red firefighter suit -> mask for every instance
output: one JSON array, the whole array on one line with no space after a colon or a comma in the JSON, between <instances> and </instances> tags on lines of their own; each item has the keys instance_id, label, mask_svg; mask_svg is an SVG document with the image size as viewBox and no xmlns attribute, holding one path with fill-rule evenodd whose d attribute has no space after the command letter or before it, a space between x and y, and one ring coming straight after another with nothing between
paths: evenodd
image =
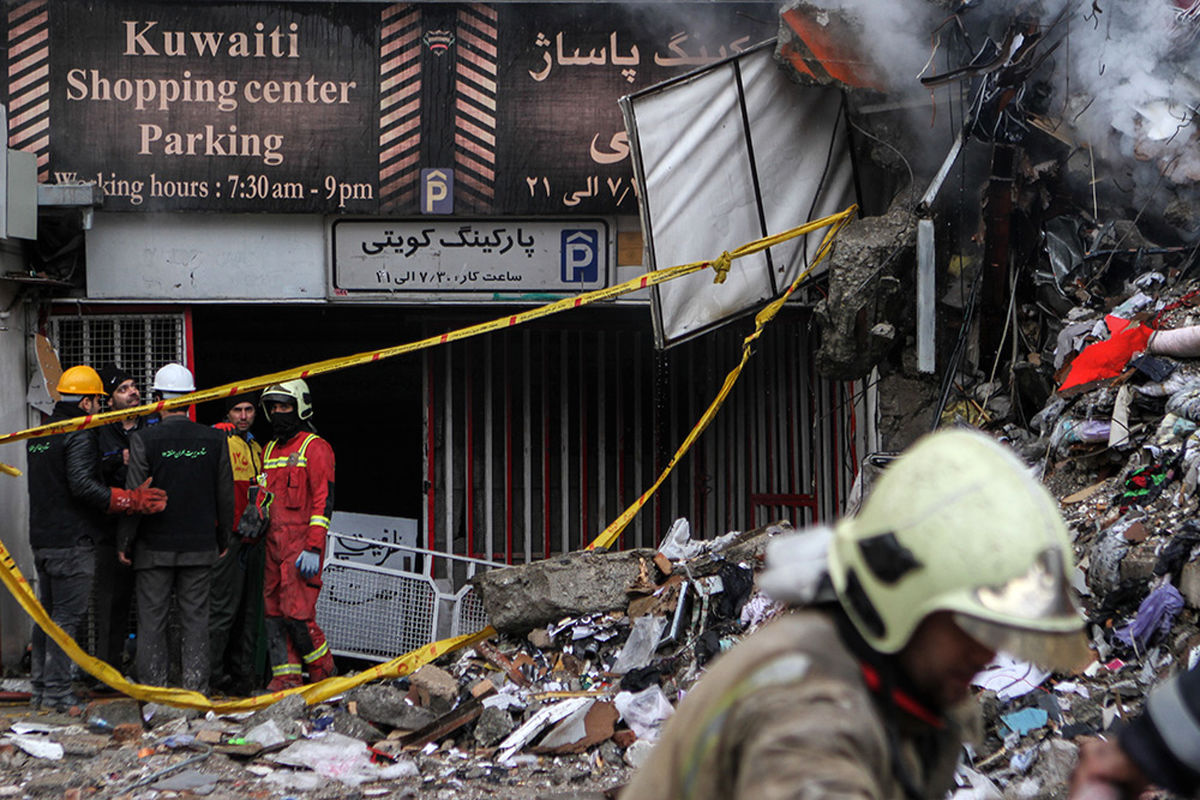
<instances>
[{"instance_id":1,"label":"red firefighter suit","mask_svg":"<svg viewBox=\"0 0 1200 800\"><path fill-rule=\"evenodd\" d=\"M316 602L322 585L320 571L310 578L303 578L296 564L297 558L306 550L318 553L323 563L326 537L334 500L334 453L327 441L313 433L302 430L283 443L270 441L263 455L263 471L261 481L270 494L269 525L266 534L266 567L264 579L264 593L269 655L273 677L268 689L274 691L303 684L301 660L307 667L310 682L315 682L333 674L333 661L323 632L315 622Z\"/></svg>"}]
</instances>

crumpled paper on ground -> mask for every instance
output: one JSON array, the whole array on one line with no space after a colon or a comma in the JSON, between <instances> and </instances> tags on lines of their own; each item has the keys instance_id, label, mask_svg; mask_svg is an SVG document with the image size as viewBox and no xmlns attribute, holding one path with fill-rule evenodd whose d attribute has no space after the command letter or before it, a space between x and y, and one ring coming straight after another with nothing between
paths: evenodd
<instances>
[{"instance_id":1,"label":"crumpled paper on ground","mask_svg":"<svg viewBox=\"0 0 1200 800\"><path fill-rule=\"evenodd\" d=\"M407 759L385 766L379 766L371 762L369 750L363 742L331 731L319 738L300 740L270 758L277 763L297 767L303 767L349 786L357 786L365 782L415 776L420 773L415 764Z\"/></svg>"}]
</instances>

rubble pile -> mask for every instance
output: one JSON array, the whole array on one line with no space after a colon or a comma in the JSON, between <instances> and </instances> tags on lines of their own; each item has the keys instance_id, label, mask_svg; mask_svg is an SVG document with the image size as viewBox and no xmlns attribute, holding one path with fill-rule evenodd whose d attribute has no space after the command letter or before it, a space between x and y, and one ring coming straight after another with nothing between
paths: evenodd
<instances>
[{"instance_id":1,"label":"rubble pile","mask_svg":"<svg viewBox=\"0 0 1200 800\"><path fill-rule=\"evenodd\" d=\"M78 717L32 712L26 704L11 706L0 742L0 797L57 797L286 796L299 797L526 797L601 798L612 795L647 756L662 725L708 661L781 610L753 588L768 538L793 530L785 523L707 541L692 541L686 520L678 520L658 550L581 553L481 575L476 579L489 611L495 609L500 635L421 668L406 678L365 684L312 708L295 695L253 714L207 715L124 699L94 702ZM572 604L573 615L561 616L562 604Z\"/></svg>"}]
</instances>

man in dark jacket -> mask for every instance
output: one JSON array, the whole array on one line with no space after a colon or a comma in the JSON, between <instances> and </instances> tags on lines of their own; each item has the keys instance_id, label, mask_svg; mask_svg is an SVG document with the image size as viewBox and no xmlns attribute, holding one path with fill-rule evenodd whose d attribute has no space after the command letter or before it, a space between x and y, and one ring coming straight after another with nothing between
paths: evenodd
<instances>
[{"instance_id":1,"label":"man in dark jacket","mask_svg":"<svg viewBox=\"0 0 1200 800\"><path fill-rule=\"evenodd\" d=\"M1152 782L1178 795L1195 797L1200 791L1200 669L1193 670L1174 676L1149 694L1142 714L1117 730L1115 737L1088 743L1081 748L1080 759L1072 780L1071 798L1103 798L1111 796L1138 797Z\"/></svg>"},{"instance_id":2,"label":"man in dark jacket","mask_svg":"<svg viewBox=\"0 0 1200 800\"><path fill-rule=\"evenodd\" d=\"M72 638L78 638L86 613L95 567L95 546L101 539L107 524L106 513L152 514L165 509L167 493L144 483L129 489L108 487L102 479L97 430L93 428L29 440L27 444L30 505L29 528L37 576L39 600L56 623ZM33 705L65 710L81 702L71 693L71 659L37 627L32 636ZM81 365L66 370L56 386L61 398L49 420L53 422L98 413L104 391L98 374L90 367Z\"/></svg>"},{"instance_id":3,"label":"man in dark jacket","mask_svg":"<svg viewBox=\"0 0 1200 800\"><path fill-rule=\"evenodd\" d=\"M131 631L130 620L134 582L132 568L119 562L116 545L117 519L108 520L101 540L97 542L94 611L95 633L95 656L121 670L126 639ZM125 488L130 434L144 426L146 417L135 417L108 424L97 429L104 482L111 487ZM141 397L134 377L113 363L101 367L99 374L109 398L109 410L123 410L141 405Z\"/></svg>"},{"instance_id":4,"label":"man in dark jacket","mask_svg":"<svg viewBox=\"0 0 1200 800\"><path fill-rule=\"evenodd\" d=\"M166 685L168 669L166 630L172 591L178 603L181 633L182 685L187 689L207 693L210 672L208 638L211 567L228 546L233 519L234 491L226 437L221 432L189 420L186 409L162 411L162 421L132 435L126 485L136 485L148 476L172 495L172 506L163 514L144 520L123 520L118 533L118 546L122 559L134 567L137 604L137 640L136 671L139 682L160 686ZM171 398L196 390L191 373L180 364L167 364L155 374L153 389L160 398Z\"/></svg>"}]
</instances>

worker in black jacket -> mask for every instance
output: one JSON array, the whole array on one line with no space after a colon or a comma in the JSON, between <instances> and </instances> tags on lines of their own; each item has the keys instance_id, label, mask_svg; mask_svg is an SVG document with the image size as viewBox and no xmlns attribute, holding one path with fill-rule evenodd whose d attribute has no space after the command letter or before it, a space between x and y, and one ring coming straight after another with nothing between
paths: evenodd
<instances>
[{"instance_id":1,"label":"worker in black jacket","mask_svg":"<svg viewBox=\"0 0 1200 800\"><path fill-rule=\"evenodd\" d=\"M132 568L119 562L116 545L117 519L111 518L97 547L94 607L93 611L95 642L94 655L120 670L122 666L125 645L132 628L130 620L134 581ZM139 416L113 422L97 428L104 482L111 487L125 488L130 434L144 427L148 417ZM134 377L114 363L102 365L99 373L109 398L109 410L123 410L141 405L141 396Z\"/></svg>"},{"instance_id":2,"label":"worker in black jacket","mask_svg":"<svg viewBox=\"0 0 1200 800\"><path fill-rule=\"evenodd\" d=\"M1200 791L1200 667L1175 676L1153 690L1148 696L1142 714L1117 730L1114 737L1090 742L1081 748L1080 759L1072 780L1072 798L1137 797L1152 783L1181 796L1196 796Z\"/></svg>"},{"instance_id":3,"label":"worker in black jacket","mask_svg":"<svg viewBox=\"0 0 1200 800\"><path fill-rule=\"evenodd\" d=\"M86 612L95 569L95 547L104 533L106 513L151 514L164 510L167 496L161 489L149 487L149 481L130 489L109 487L103 482L97 432L93 428L28 440L29 542L34 554L39 599L50 616L71 638L78 638ZM33 705L65 710L81 702L71 691L71 660L37 627L32 636ZM98 413L104 391L98 374L90 367L81 365L65 370L56 386L61 398L49 420L53 422Z\"/></svg>"},{"instance_id":4,"label":"worker in black jacket","mask_svg":"<svg viewBox=\"0 0 1200 800\"><path fill-rule=\"evenodd\" d=\"M168 681L167 621L173 593L178 605L181 636L182 685L186 689L207 693L210 674L209 639L209 601L212 566L228 547L233 522L234 486L225 433L189 420L186 409L163 410L161 422L131 435L127 485L135 485L149 477L172 495L171 507L163 514L141 520L122 520L118 533L119 557L134 568L137 611L137 650L135 660L138 681L163 687ZM191 372L180 364L167 364L156 373L152 389L160 399L170 399L196 390Z\"/></svg>"}]
</instances>

